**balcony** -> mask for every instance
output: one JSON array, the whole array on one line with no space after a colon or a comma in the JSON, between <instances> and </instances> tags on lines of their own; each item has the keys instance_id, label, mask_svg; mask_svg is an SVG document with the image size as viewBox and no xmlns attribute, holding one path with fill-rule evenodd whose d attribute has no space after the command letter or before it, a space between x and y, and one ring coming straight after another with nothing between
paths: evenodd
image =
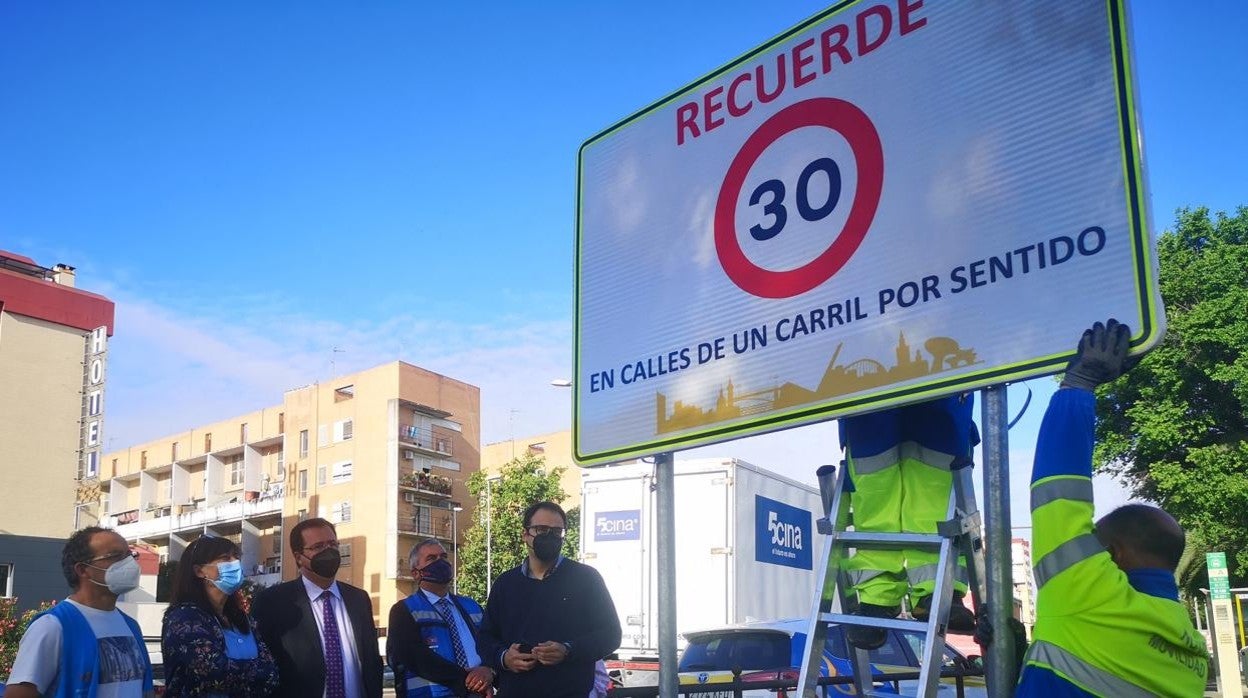
<instances>
[{"instance_id":1,"label":"balcony","mask_svg":"<svg viewBox=\"0 0 1248 698\"><path fill-rule=\"evenodd\" d=\"M148 510L157 513L154 517L137 520L138 511L124 511L115 516L106 516L104 525L115 529L117 533L127 539L146 538L218 523L275 514L280 515L283 507L283 497L269 497L248 501L234 501L208 507L192 508L188 505L179 506L179 514L172 514L169 505L161 506Z\"/></svg>"},{"instance_id":2,"label":"balcony","mask_svg":"<svg viewBox=\"0 0 1248 698\"><path fill-rule=\"evenodd\" d=\"M401 476L399 482L400 490L410 490L445 497L451 497L453 481L447 477L421 472L413 472Z\"/></svg>"},{"instance_id":3,"label":"balcony","mask_svg":"<svg viewBox=\"0 0 1248 698\"><path fill-rule=\"evenodd\" d=\"M399 424L399 440L405 445L419 449L430 453L447 456L453 455L452 436L432 428L409 424Z\"/></svg>"},{"instance_id":4,"label":"balcony","mask_svg":"<svg viewBox=\"0 0 1248 698\"><path fill-rule=\"evenodd\" d=\"M451 517L452 512L448 510L430 510L423 512L413 512L409 511L406 515L400 515L397 528L399 534L430 538L436 538L448 541L452 540L453 527Z\"/></svg>"}]
</instances>

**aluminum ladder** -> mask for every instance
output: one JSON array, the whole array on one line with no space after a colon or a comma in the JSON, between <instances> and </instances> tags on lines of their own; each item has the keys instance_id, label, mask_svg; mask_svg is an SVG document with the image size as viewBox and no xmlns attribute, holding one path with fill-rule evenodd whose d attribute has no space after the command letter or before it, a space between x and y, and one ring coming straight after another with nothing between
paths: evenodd
<instances>
[{"instance_id":1,"label":"aluminum ladder","mask_svg":"<svg viewBox=\"0 0 1248 698\"><path fill-rule=\"evenodd\" d=\"M982 527L975 500L970 466L955 470L946 521L938 522L936 534L864 532L849 530L851 520L849 493L845 491L846 469L843 462L841 469L826 464L817 471L825 516L817 521L817 531L824 536L821 564L817 569L815 592L798 686L798 695L804 698L818 698L823 695L817 688L829 624L858 625L925 632L917 697L924 698L936 697L943 664L946 628L954 591L953 582L958 556L966 558L969 587L977 609L982 609L984 570ZM927 621L876 618L833 612L834 604L841 609L851 608L842 564L850 548L888 549L893 548L918 548L939 549L938 573L932 599L934 603ZM855 688L859 696L893 695L876 692L870 666L869 651L856 648L846 640L853 671Z\"/></svg>"}]
</instances>

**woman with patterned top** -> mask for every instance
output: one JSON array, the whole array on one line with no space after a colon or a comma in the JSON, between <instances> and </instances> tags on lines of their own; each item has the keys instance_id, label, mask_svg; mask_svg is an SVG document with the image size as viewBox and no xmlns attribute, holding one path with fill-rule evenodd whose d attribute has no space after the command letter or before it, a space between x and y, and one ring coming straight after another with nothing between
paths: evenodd
<instances>
[{"instance_id":1,"label":"woman with patterned top","mask_svg":"<svg viewBox=\"0 0 1248 698\"><path fill-rule=\"evenodd\" d=\"M270 695L278 685L277 666L269 650L256 634L254 622L244 608L239 591L243 580L239 547L229 539L203 536L194 541L185 551L175 573L170 604L164 616L162 642L167 698L197 697L204 698L258 698Z\"/></svg>"}]
</instances>

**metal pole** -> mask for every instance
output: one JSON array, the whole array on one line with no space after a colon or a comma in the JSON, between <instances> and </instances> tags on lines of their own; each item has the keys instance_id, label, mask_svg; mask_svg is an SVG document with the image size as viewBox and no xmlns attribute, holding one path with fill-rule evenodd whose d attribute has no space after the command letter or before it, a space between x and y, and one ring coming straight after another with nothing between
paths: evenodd
<instances>
[{"instance_id":1,"label":"metal pole","mask_svg":"<svg viewBox=\"0 0 1248 698\"><path fill-rule=\"evenodd\" d=\"M985 665L988 693L991 698L1007 698L1013 695L1017 678L1015 657L1020 648L1015 648L1013 634L1009 628L1009 620L1012 616L1012 546L1010 520L1009 466L1007 394L1004 384L984 388L981 419L984 430L983 451L985 464L983 471L985 512L986 584L988 619L994 631L992 641L986 649Z\"/></svg>"},{"instance_id":2,"label":"metal pole","mask_svg":"<svg viewBox=\"0 0 1248 698\"><path fill-rule=\"evenodd\" d=\"M655 456L658 572L659 670L659 698L677 698L679 687L679 679L677 670L676 633L676 582L675 547L674 458L672 453L662 453Z\"/></svg>"}]
</instances>

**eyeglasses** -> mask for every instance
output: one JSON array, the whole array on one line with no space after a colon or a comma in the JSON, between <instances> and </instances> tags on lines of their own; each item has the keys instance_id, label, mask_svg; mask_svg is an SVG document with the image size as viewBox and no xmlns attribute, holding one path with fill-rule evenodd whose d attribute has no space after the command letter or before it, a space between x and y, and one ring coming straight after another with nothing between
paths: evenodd
<instances>
[{"instance_id":1,"label":"eyeglasses","mask_svg":"<svg viewBox=\"0 0 1248 698\"><path fill-rule=\"evenodd\" d=\"M84 564L88 564L100 561L115 561L123 559L127 556L136 559L140 556L137 551L126 551L124 552L117 552L86 559L81 561Z\"/></svg>"},{"instance_id":2,"label":"eyeglasses","mask_svg":"<svg viewBox=\"0 0 1248 698\"><path fill-rule=\"evenodd\" d=\"M563 538L566 528L554 526L535 525L528 528L529 533L534 536L538 536L548 534L554 534L559 537Z\"/></svg>"},{"instance_id":3,"label":"eyeglasses","mask_svg":"<svg viewBox=\"0 0 1248 698\"><path fill-rule=\"evenodd\" d=\"M304 552L306 556L312 556L329 548L338 549L339 547L339 541L335 540L330 540L303 547L302 552Z\"/></svg>"}]
</instances>

